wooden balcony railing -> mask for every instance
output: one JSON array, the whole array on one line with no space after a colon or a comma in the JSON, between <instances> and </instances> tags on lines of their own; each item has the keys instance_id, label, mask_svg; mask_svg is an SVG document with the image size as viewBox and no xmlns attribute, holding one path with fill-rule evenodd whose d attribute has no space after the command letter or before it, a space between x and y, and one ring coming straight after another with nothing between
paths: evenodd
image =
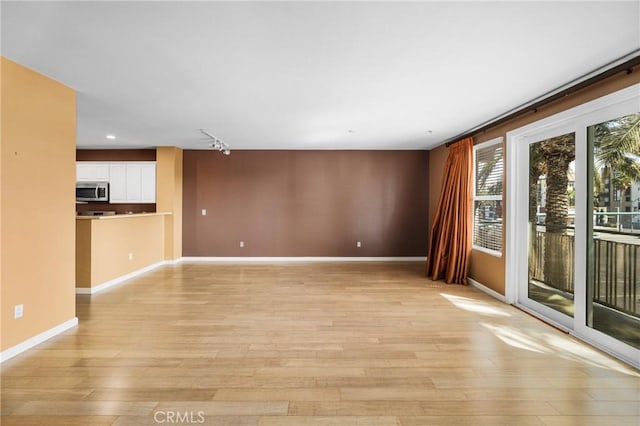
<instances>
[{"instance_id":1,"label":"wooden balcony railing","mask_svg":"<svg viewBox=\"0 0 640 426\"><path fill-rule=\"evenodd\" d=\"M636 317L640 319L640 237L631 234L609 233L601 231L597 231L593 239L593 257L589 261L590 273L593 277L593 302L600 304ZM574 237L572 233L562 234L551 234L543 231L544 227L538 226L535 235L535 239L532 243L529 259L529 270L530 278L565 292L573 294L574 290L574 256L575 250ZM550 270L547 266L547 275L552 275L545 278L545 262L557 261L559 256L563 268L554 270L553 274L549 274ZM553 255L545 260L545 250L549 250Z\"/></svg>"},{"instance_id":2,"label":"wooden balcony railing","mask_svg":"<svg viewBox=\"0 0 640 426\"><path fill-rule=\"evenodd\" d=\"M640 244L635 244L601 238L593 238L594 255L593 260L594 301L601 304L640 318Z\"/></svg>"}]
</instances>

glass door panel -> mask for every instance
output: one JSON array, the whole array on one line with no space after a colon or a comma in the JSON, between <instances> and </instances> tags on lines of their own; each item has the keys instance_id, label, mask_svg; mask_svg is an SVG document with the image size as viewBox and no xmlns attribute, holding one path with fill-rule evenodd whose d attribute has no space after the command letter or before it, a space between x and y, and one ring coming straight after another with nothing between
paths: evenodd
<instances>
[{"instance_id":1,"label":"glass door panel","mask_svg":"<svg viewBox=\"0 0 640 426\"><path fill-rule=\"evenodd\" d=\"M508 190L507 277L507 299L535 315L640 368L640 109L640 84L507 133Z\"/></svg>"},{"instance_id":2,"label":"glass door panel","mask_svg":"<svg viewBox=\"0 0 640 426\"><path fill-rule=\"evenodd\" d=\"M588 244L587 265L588 269L587 296L587 326L606 334L640 350L640 112L590 126L586 131L591 162L589 181L589 209L593 218L588 222L587 237Z\"/></svg>"},{"instance_id":3,"label":"glass door panel","mask_svg":"<svg viewBox=\"0 0 640 426\"><path fill-rule=\"evenodd\" d=\"M574 241L575 231L574 227L575 211L575 132L559 135L529 145L529 218L528 267L528 298L570 317L574 316Z\"/></svg>"}]
</instances>

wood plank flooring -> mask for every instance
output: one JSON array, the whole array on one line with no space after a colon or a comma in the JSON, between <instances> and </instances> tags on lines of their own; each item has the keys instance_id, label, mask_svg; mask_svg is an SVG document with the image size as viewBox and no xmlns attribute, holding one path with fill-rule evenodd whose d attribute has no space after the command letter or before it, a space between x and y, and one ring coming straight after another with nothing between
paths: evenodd
<instances>
[{"instance_id":1,"label":"wood plank flooring","mask_svg":"<svg viewBox=\"0 0 640 426\"><path fill-rule=\"evenodd\" d=\"M640 372L507 305L501 303L471 287L451 286L425 279L423 263L212 264L208 263L185 263L161 268L93 296L78 296L79 326L1 365L1 425L147 425L170 424L245 425L631 425L640 425Z\"/></svg>"}]
</instances>

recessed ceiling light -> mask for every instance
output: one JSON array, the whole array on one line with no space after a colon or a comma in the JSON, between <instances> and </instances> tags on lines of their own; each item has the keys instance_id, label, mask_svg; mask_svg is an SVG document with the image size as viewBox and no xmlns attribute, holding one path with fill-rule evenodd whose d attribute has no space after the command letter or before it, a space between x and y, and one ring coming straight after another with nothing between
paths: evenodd
<instances>
[{"instance_id":1,"label":"recessed ceiling light","mask_svg":"<svg viewBox=\"0 0 640 426\"><path fill-rule=\"evenodd\" d=\"M112 140L116 139L115 135L109 134L105 136L107 137L105 138Z\"/></svg>"},{"instance_id":2,"label":"recessed ceiling light","mask_svg":"<svg viewBox=\"0 0 640 426\"><path fill-rule=\"evenodd\" d=\"M428 135L429 134L432 134L434 132L431 130L427 130Z\"/></svg>"},{"instance_id":3,"label":"recessed ceiling light","mask_svg":"<svg viewBox=\"0 0 640 426\"><path fill-rule=\"evenodd\" d=\"M348 132L349 133L353 134L354 132L355 134L355 130L351 129L349 129Z\"/></svg>"}]
</instances>

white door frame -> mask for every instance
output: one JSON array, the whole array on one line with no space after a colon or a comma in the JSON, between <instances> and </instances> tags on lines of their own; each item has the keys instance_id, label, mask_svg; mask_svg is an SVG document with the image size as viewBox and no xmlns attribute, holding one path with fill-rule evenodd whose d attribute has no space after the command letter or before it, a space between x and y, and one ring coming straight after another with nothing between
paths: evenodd
<instances>
[{"instance_id":1,"label":"white door frame","mask_svg":"<svg viewBox=\"0 0 640 426\"><path fill-rule=\"evenodd\" d=\"M587 203L587 165L590 160L587 156L586 130L588 126L640 111L640 83L535 122L507 133L506 156L507 160L506 211L507 226L506 245L506 282L505 297L508 302L528 311L546 321L562 328L579 338L633 365L640 367L640 351L586 325L587 283L587 236L586 221L591 219L588 215L585 204L580 208L579 203ZM528 279L528 202L529 143L545 139L545 135L558 135L575 131L576 157L575 282L574 289L575 314L572 321L567 321L566 316L543 305L525 302L527 294L522 292L526 289L522 283ZM545 308L540 310L538 305Z\"/></svg>"},{"instance_id":2,"label":"white door frame","mask_svg":"<svg viewBox=\"0 0 640 426\"><path fill-rule=\"evenodd\" d=\"M555 121L545 126L532 128L529 132L519 135L512 146L508 151L512 151L517 158L517 166L513 168L518 175L517 181L519 185L514 199L516 211L513 216L509 216L516 227L519 236L517 249L511 253L516 254L511 262L518 264L519 277L526 278L517 280L516 297L515 301L518 306L534 314L540 314L549 322L559 328L568 331L574 328L574 318L551 308L535 300L528 298L528 250L522 250L522 247L529 247L530 236L529 215L529 180L528 182L530 160L529 155L531 145L554 137L570 133L575 133L576 159L578 158L578 147L583 144L572 122L564 121ZM576 200L580 200L578 193L581 188L578 187L578 170L576 170ZM578 272L579 268L575 268L575 282L579 282ZM578 243L578 237L577 233L574 242L575 247L581 247ZM576 207L576 230L578 225L578 211ZM574 293L574 304L578 295ZM579 164L576 160L576 169ZM577 264L576 259L571 260ZM579 250L575 250L576 255Z\"/></svg>"}]
</instances>

